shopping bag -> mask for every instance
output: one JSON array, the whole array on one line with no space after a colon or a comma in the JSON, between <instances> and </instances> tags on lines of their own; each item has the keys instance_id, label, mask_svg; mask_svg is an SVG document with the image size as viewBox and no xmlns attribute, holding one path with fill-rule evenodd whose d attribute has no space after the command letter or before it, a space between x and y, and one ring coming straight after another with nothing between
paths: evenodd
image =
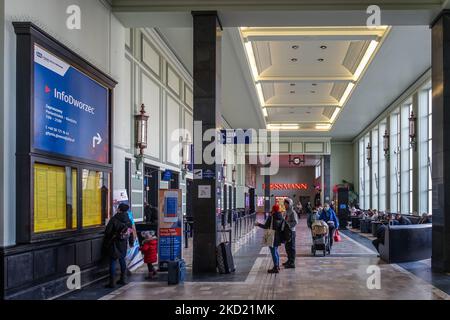
<instances>
[{"instance_id":1,"label":"shopping bag","mask_svg":"<svg viewBox=\"0 0 450 320\"><path fill-rule=\"evenodd\" d=\"M342 239L340 234L338 230L335 231L334 240L336 242L340 242Z\"/></svg>"},{"instance_id":2,"label":"shopping bag","mask_svg":"<svg viewBox=\"0 0 450 320\"><path fill-rule=\"evenodd\" d=\"M140 248L138 239L136 238L132 246L129 245L127 250L127 254L125 258L127 267L128 270L132 272L136 270L143 265L143 257L140 251Z\"/></svg>"},{"instance_id":3,"label":"shopping bag","mask_svg":"<svg viewBox=\"0 0 450 320\"><path fill-rule=\"evenodd\" d=\"M264 246L273 247L275 238L275 230L273 230L273 217L271 217L271 224L269 229L264 230L264 233L262 241L262 245Z\"/></svg>"}]
</instances>

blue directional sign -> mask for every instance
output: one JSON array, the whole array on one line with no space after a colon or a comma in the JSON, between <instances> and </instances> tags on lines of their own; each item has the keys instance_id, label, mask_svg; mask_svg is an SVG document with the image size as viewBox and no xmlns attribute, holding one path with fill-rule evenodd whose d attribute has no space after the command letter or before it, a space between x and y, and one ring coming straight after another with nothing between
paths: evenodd
<instances>
[{"instance_id":1,"label":"blue directional sign","mask_svg":"<svg viewBox=\"0 0 450 320\"><path fill-rule=\"evenodd\" d=\"M109 163L109 132L108 119L109 94L108 89L63 60L35 44L34 54L34 148L44 151L104 163Z\"/></svg>"}]
</instances>

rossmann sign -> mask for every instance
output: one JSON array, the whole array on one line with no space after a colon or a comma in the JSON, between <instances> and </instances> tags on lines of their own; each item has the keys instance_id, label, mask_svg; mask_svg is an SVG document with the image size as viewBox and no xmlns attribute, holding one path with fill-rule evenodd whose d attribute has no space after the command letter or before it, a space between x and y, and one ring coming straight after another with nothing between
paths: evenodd
<instances>
[{"instance_id":1,"label":"rossmann sign","mask_svg":"<svg viewBox=\"0 0 450 320\"><path fill-rule=\"evenodd\" d=\"M288 184L282 183L273 183L271 184L270 185L270 190L308 190L308 184L304 183L292 183ZM264 191L266 188L266 184L263 184L262 187Z\"/></svg>"}]
</instances>

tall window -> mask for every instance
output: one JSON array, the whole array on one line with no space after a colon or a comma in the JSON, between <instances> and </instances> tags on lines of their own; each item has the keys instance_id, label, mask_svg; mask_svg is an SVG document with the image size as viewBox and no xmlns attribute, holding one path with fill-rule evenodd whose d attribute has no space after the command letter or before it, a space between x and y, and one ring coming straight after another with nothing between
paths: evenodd
<instances>
[{"instance_id":1,"label":"tall window","mask_svg":"<svg viewBox=\"0 0 450 320\"><path fill-rule=\"evenodd\" d=\"M400 120L399 109L398 109L392 113L390 117L390 208L389 208L391 212L396 212L400 210L400 187L399 189L400 183L400 142Z\"/></svg>"},{"instance_id":2,"label":"tall window","mask_svg":"<svg viewBox=\"0 0 450 320\"><path fill-rule=\"evenodd\" d=\"M432 214L432 189L431 172L432 150L432 127L431 123L432 117L432 100L431 89L427 88L419 93L418 118L418 130L419 174L419 209L420 213L426 212Z\"/></svg>"},{"instance_id":3,"label":"tall window","mask_svg":"<svg viewBox=\"0 0 450 320\"><path fill-rule=\"evenodd\" d=\"M364 198L365 209L369 209L370 205L371 205L370 200L371 200L370 195L371 197L371 186L370 182L371 182L370 172L370 168L368 164L367 163L367 156L368 158L367 149L368 144L369 146L370 140L370 136L369 134L365 136L364 141L364 155L365 153L364 162L364 168L365 166L364 173L364 191L365 189Z\"/></svg>"},{"instance_id":4,"label":"tall window","mask_svg":"<svg viewBox=\"0 0 450 320\"><path fill-rule=\"evenodd\" d=\"M387 199L386 194L387 191L386 184L387 179L386 174L386 161L384 153L384 146L383 144L386 127L386 121L382 121L379 126L378 137L379 163L378 176L379 174L378 181L379 189L378 187L379 199L379 210L386 211L386 200Z\"/></svg>"},{"instance_id":5,"label":"tall window","mask_svg":"<svg viewBox=\"0 0 450 320\"><path fill-rule=\"evenodd\" d=\"M362 209L365 209L366 207L364 200L365 200L364 193L365 195L364 181L364 177L365 177L364 173L365 165L365 151L364 138L361 138L359 142L359 204Z\"/></svg>"},{"instance_id":6,"label":"tall window","mask_svg":"<svg viewBox=\"0 0 450 320\"><path fill-rule=\"evenodd\" d=\"M412 208L412 172L413 168L412 163L413 159L412 154L412 149L410 145L409 128L409 118L412 108L412 104L406 104L401 107L401 167L401 182L400 180L401 188L401 203L400 210L404 213L410 213Z\"/></svg>"},{"instance_id":7,"label":"tall window","mask_svg":"<svg viewBox=\"0 0 450 320\"><path fill-rule=\"evenodd\" d=\"M379 152L378 132L378 128L375 128L372 132L372 159L371 167L372 171L372 198L371 207L374 209L379 209L378 201L379 191L379 171L378 167L379 161Z\"/></svg>"}]
</instances>

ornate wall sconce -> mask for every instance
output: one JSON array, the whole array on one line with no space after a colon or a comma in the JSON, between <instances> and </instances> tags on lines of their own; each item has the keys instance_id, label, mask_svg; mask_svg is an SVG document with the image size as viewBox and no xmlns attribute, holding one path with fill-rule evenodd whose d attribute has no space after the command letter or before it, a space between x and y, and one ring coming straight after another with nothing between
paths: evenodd
<instances>
[{"instance_id":1,"label":"ornate wall sconce","mask_svg":"<svg viewBox=\"0 0 450 320\"><path fill-rule=\"evenodd\" d=\"M387 160L389 160L390 152L389 154L390 148L390 138L388 130L385 130L385 134L383 136L383 145L384 155Z\"/></svg>"},{"instance_id":2,"label":"ornate wall sconce","mask_svg":"<svg viewBox=\"0 0 450 320\"><path fill-rule=\"evenodd\" d=\"M237 180L236 174L237 176L237 170L235 165L232 170L232 180L233 184L235 184Z\"/></svg>"},{"instance_id":3,"label":"ornate wall sconce","mask_svg":"<svg viewBox=\"0 0 450 320\"><path fill-rule=\"evenodd\" d=\"M149 117L146 113L144 104L142 103L140 113L134 116L135 120L135 144L138 149L139 147L139 154L135 156L136 158L136 166L139 168L140 163L143 161L144 155L144 151L147 147L147 135L148 121Z\"/></svg>"},{"instance_id":4,"label":"ornate wall sconce","mask_svg":"<svg viewBox=\"0 0 450 320\"><path fill-rule=\"evenodd\" d=\"M188 135L187 134L185 138L180 137L181 141L182 151L181 149L182 155L182 169L183 178L185 177L191 163L191 156L190 152L191 148L191 141Z\"/></svg>"},{"instance_id":5,"label":"ornate wall sconce","mask_svg":"<svg viewBox=\"0 0 450 320\"><path fill-rule=\"evenodd\" d=\"M372 157L371 153L372 149L370 142L369 142L366 148L367 154L367 162L370 167L371 164Z\"/></svg>"},{"instance_id":6,"label":"ornate wall sconce","mask_svg":"<svg viewBox=\"0 0 450 320\"><path fill-rule=\"evenodd\" d=\"M408 118L409 122L409 129L410 145L414 150L415 152L416 150L417 145L416 138L416 121L417 119L414 113L414 111L411 111L410 117Z\"/></svg>"}]
</instances>

